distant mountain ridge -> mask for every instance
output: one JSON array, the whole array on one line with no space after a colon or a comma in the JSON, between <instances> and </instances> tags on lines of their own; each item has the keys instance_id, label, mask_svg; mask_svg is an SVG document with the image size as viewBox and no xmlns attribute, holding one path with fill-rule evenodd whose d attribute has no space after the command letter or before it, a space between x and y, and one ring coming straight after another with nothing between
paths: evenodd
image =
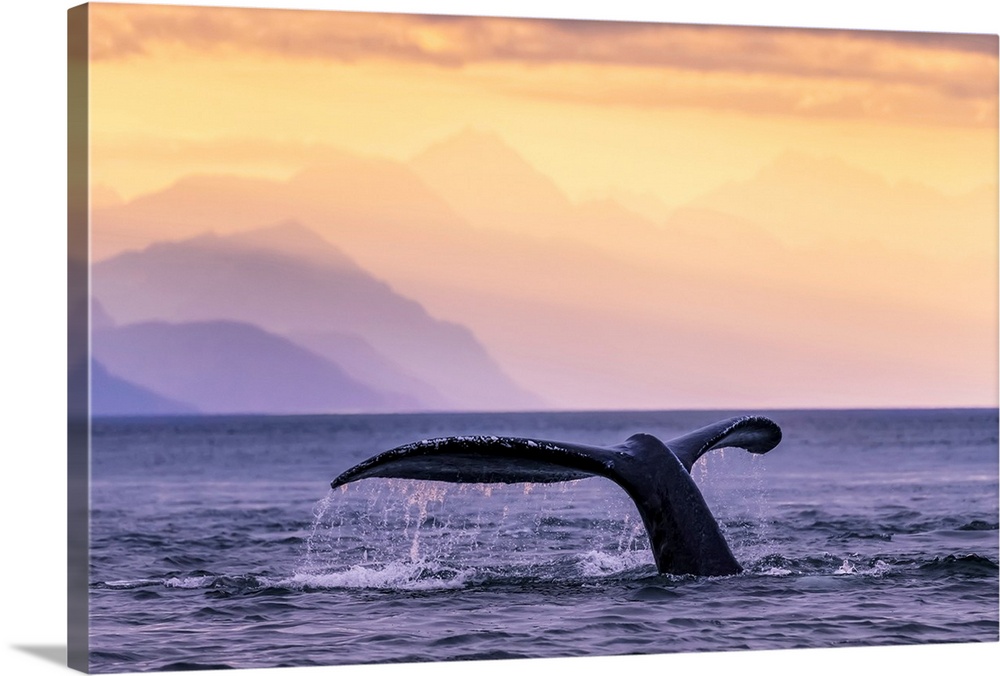
<instances>
[{"instance_id":1,"label":"distant mountain ridge","mask_svg":"<svg viewBox=\"0 0 1000 676\"><path fill-rule=\"evenodd\" d=\"M564 235L568 229L572 230L574 206L551 179L537 170L497 135L472 129L467 129L429 147L406 164L460 215L475 226L510 232L515 231L534 236Z\"/></svg>"},{"instance_id":2,"label":"distant mountain ridge","mask_svg":"<svg viewBox=\"0 0 1000 676\"><path fill-rule=\"evenodd\" d=\"M370 380L355 369L356 378L392 401L358 398L358 402L382 411L394 406L405 410L438 409L524 409L539 401L508 378L466 328L432 318L418 303L403 297L359 267L339 249L300 225L288 224L228 236L202 235L185 241L155 244L140 252L127 252L93 267L94 295L124 330L137 323L168 322L179 325L225 321L241 323L290 341L299 336L314 356L325 355L328 364L354 355L370 369ZM171 390L133 375L142 364L134 360L126 368L114 360L115 352L128 349L120 340L110 352L96 351L110 366L119 365L132 380L171 397ZM148 326L142 338L148 341L167 330L158 324L156 332ZM96 335L94 344L110 343L114 334ZM206 329L198 336L206 342L211 338ZM214 340L213 349L226 349L221 341ZM260 344L261 358L266 359L266 345ZM316 366L326 379L332 375Z\"/></svg>"},{"instance_id":3,"label":"distant mountain ridge","mask_svg":"<svg viewBox=\"0 0 1000 676\"><path fill-rule=\"evenodd\" d=\"M788 244L809 247L845 239L875 241L925 255L947 253L955 257L977 256L995 228L996 194L985 186L955 198L914 182L893 183L880 176L833 157L817 157L795 152L785 152L750 179L726 184L693 202L693 206L776 226L772 230Z\"/></svg>"},{"instance_id":4,"label":"distant mountain ridge","mask_svg":"<svg viewBox=\"0 0 1000 676\"><path fill-rule=\"evenodd\" d=\"M95 416L171 415L189 415L201 413L196 407L188 403L174 400L146 388L113 375L101 362L95 359L91 361L90 384L90 413Z\"/></svg>"},{"instance_id":5,"label":"distant mountain ridge","mask_svg":"<svg viewBox=\"0 0 1000 676\"><path fill-rule=\"evenodd\" d=\"M286 336L293 342L327 359L341 368L350 376L382 392L391 393L402 402L410 399L408 410L445 410L457 407L433 387L408 373L405 368L383 356L358 335L324 332L294 332Z\"/></svg>"},{"instance_id":6,"label":"distant mountain ridge","mask_svg":"<svg viewBox=\"0 0 1000 676\"><path fill-rule=\"evenodd\" d=\"M324 164L304 169L286 181L218 175L194 175L183 178L163 190L141 196L127 203L95 209L92 255L99 261L124 251L141 249L155 242L184 240L209 232L223 235L259 229L267 224L287 222L291 219L306 223L325 234L346 228L364 246L392 246L394 240L417 224L425 233L461 231L466 226L444 200L403 164L379 158L363 157L344 152Z\"/></svg>"},{"instance_id":7,"label":"distant mountain ridge","mask_svg":"<svg viewBox=\"0 0 1000 676\"><path fill-rule=\"evenodd\" d=\"M380 394L353 380L337 367L285 339L244 323L228 321L208 321L183 323L141 322L99 332L94 335L94 355L113 372L127 375L128 381L171 400L189 402L201 412L221 414L273 413L280 414L386 410L393 404Z\"/></svg>"}]
</instances>

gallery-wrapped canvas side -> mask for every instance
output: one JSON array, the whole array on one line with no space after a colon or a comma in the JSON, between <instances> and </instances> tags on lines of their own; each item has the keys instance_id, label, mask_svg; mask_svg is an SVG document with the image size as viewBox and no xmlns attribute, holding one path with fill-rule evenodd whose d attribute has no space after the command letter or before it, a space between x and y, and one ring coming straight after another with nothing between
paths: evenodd
<instances>
[{"instance_id":1,"label":"gallery-wrapped canvas side","mask_svg":"<svg viewBox=\"0 0 1000 676\"><path fill-rule=\"evenodd\" d=\"M88 670L88 641L89 457L90 405L89 400L89 267L88 140L88 5L81 5L68 11L68 142L67 305L67 436L68 450L67 499L68 521L67 660L70 667L84 671Z\"/></svg>"}]
</instances>

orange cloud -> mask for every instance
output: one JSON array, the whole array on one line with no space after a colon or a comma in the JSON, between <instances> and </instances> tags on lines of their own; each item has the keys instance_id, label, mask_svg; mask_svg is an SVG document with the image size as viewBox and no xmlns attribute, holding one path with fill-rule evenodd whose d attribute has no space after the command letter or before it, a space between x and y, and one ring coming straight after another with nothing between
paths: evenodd
<instances>
[{"instance_id":1,"label":"orange cloud","mask_svg":"<svg viewBox=\"0 0 1000 676\"><path fill-rule=\"evenodd\" d=\"M163 6L95 5L93 13L92 59L119 59L180 49L226 53L255 53L295 59L317 59L338 61L389 60L451 68L500 65L615 68L649 70L635 77L641 80L677 72L682 87L656 88L649 96L640 91L616 91L622 102L643 105L708 105L733 109L745 105L752 111L839 116L901 117L914 121L953 124L995 125L997 89L997 36L712 26L570 20L552 20ZM913 100L930 99L933 111L911 114ZM590 95L580 91L566 94L578 100ZM702 79L698 95L690 95L697 80ZM835 96L819 94L832 85Z\"/></svg>"}]
</instances>

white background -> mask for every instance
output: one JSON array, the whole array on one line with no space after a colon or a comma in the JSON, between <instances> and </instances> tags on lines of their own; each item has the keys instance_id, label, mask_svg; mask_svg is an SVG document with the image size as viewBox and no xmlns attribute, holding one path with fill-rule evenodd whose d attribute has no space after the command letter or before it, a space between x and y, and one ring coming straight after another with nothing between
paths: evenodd
<instances>
[{"instance_id":1,"label":"white background","mask_svg":"<svg viewBox=\"0 0 1000 676\"><path fill-rule=\"evenodd\" d=\"M18 0L9 4L0 23L3 77L0 93L3 139L0 149L0 254L2 337L0 348L0 419L6 433L0 451L5 461L0 481L2 508L0 599L3 633L0 643L0 673L21 675L61 673L65 636L66 481L65 450L66 57L66 11L74 3L51 0ZM231 2L206 0L196 4L576 18L590 18L757 25L997 33L1000 11L991 0L956 0L918 4L910 0L827 0L826 4L769 0L712 0L660 3L649 0L573 0L325 0L254 0ZM472 669L485 676L517 670L532 675L562 669L591 672L625 670L634 675L726 670L741 674L805 671L821 674L928 674L991 671L1000 660L1000 644L755 652L469 663L251 670L241 673L273 676L319 674L346 676L463 674Z\"/></svg>"}]
</instances>

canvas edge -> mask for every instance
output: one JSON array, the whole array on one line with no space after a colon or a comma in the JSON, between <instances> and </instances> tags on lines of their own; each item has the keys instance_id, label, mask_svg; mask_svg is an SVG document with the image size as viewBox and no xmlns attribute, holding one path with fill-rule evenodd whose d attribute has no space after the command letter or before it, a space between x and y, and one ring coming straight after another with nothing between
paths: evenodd
<instances>
[{"instance_id":1,"label":"canvas edge","mask_svg":"<svg viewBox=\"0 0 1000 676\"><path fill-rule=\"evenodd\" d=\"M89 261L89 6L85 4L68 9L67 15L67 330L67 667L86 672L89 668L89 605L88 601L89 535L90 344L89 321L90 308Z\"/></svg>"}]
</instances>

